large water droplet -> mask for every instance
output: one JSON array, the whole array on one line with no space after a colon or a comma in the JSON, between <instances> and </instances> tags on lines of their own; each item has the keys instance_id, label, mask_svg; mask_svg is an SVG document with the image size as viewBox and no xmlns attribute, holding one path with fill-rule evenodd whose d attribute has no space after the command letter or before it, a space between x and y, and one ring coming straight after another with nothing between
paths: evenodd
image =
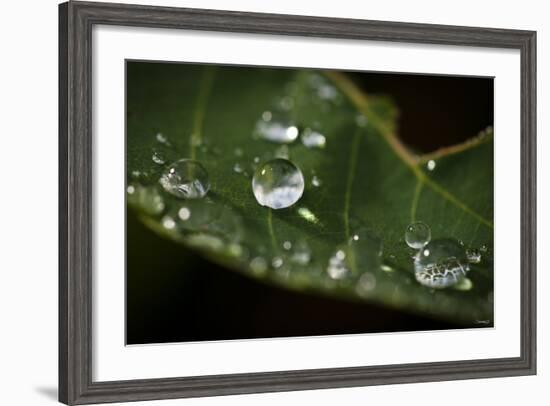
<instances>
[{"instance_id":1,"label":"large water droplet","mask_svg":"<svg viewBox=\"0 0 550 406\"><path fill-rule=\"evenodd\" d=\"M278 158L267 162L258 168L255 172L252 181L252 187L254 195L260 205L269 207L275 209L280 209L289 207L296 203L302 196L304 189L304 178L302 172L291 162L285 159Z\"/></svg>"},{"instance_id":2,"label":"large water droplet","mask_svg":"<svg viewBox=\"0 0 550 406\"><path fill-rule=\"evenodd\" d=\"M291 120L285 115L268 112L264 112L260 120L258 120L253 134L258 137L272 142L281 143L291 143L296 140L299 134L299 130Z\"/></svg>"},{"instance_id":3,"label":"large water droplet","mask_svg":"<svg viewBox=\"0 0 550 406\"><path fill-rule=\"evenodd\" d=\"M159 181L163 188L169 193L180 198L193 199L205 197L210 188L210 183L208 174L205 168L197 161L189 159L181 159L169 165L163 173Z\"/></svg>"},{"instance_id":4,"label":"large water droplet","mask_svg":"<svg viewBox=\"0 0 550 406\"><path fill-rule=\"evenodd\" d=\"M303 132L301 136L301 140L304 146L308 148L324 148L326 144L326 137L322 134L307 127Z\"/></svg>"},{"instance_id":5,"label":"large water droplet","mask_svg":"<svg viewBox=\"0 0 550 406\"><path fill-rule=\"evenodd\" d=\"M417 254L414 261L416 279L421 284L430 288L439 289L452 286L461 281L469 270L469 266L464 248L455 239L438 239L430 242L421 249Z\"/></svg>"},{"instance_id":6,"label":"large water droplet","mask_svg":"<svg viewBox=\"0 0 550 406\"><path fill-rule=\"evenodd\" d=\"M426 224L422 222L415 222L408 225L406 229L405 236L405 240L408 246L414 249L420 249L430 241L431 237L431 231L430 227Z\"/></svg>"}]
</instances>

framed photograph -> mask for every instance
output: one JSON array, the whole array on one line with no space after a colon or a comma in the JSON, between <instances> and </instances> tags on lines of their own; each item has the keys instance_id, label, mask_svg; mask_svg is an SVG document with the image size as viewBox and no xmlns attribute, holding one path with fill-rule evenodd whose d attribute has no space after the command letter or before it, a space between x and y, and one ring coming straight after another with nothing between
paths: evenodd
<instances>
[{"instance_id":1,"label":"framed photograph","mask_svg":"<svg viewBox=\"0 0 550 406\"><path fill-rule=\"evenodd\" d=\"M535 204L536 32L526 31L68 1L59 6L60 305L59 398L66 405L523 375L536 373L535 310Z\"/></svg>"}]
</instances>

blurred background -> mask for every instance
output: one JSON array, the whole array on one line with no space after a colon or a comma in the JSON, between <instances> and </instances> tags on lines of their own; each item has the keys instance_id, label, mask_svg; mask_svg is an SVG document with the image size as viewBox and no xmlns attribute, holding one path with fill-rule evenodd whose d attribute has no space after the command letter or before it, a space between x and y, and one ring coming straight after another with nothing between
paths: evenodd
<instances>
[{"instance_id":1,"label":"blurred background","mask_svg":"<svg viewBox=\"0 0 550 406\"><path fill-rule=\"evenodd\" d=\"M427 318L370 304L362 304L310 294L293 292L259 282L223 268L171 241L160 237L138 221L132 210L127 210L127 309L126 328L127 344L136 344L193 341L383 332L431 330L475 327L471 325L460 325ZM493 124L493 78L484 78L348 72L349 76L367 93L389 95L399 109L398 136L415 152L428 152L444 146L456 144L476 135L482 130Z\"/></svg>"}]
</instances>

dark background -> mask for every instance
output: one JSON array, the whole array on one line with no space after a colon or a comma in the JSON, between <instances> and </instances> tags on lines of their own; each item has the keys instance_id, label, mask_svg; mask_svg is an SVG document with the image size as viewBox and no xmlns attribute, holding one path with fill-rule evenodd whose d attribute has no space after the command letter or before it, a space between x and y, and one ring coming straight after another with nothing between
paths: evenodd
<instances>
[{"instance_id":1,"label":"dark background","mask_svg":"<svg viewBox=\"0 0 550 406\"><path fill-rule=\"evenodd\" d=\"M188 251L180 245L157 236L138 221L132 211L127 212L127 344L319 335L442 329L472 327L434 320L370 304L360 304L318 296L292 292L264 284L218 266ZM493 123L493 78L483 78L368 73L347 73L368 93L389 95L399 108L399 137L414 150L425 152L466 140Z\"/></svg>"}]
</instances>

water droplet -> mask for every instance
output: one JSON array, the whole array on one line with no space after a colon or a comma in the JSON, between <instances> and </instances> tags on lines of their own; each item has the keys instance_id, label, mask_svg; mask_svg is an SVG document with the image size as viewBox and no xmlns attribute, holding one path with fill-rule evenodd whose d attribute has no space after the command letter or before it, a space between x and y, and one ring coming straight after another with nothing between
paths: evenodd
<instances>
[{"instance_id":1,"label":"water droplet","mask_svg":"<svg viewBox=\"0 0 550 406\"><path fill-rule=\"evenodd\" d=\"M330 278L337 280L341 280L347 277L350 272L347 264L345 260L346 258L346 254L344 250L338 249L335 253L330 259L326 271Z\"/></svg>"},{"instance_id":2,"label":"water droplet","mask_svg":"<svg viewBox=\"0 0 550 406\"><path fill-rule=\"evenodd\" d=\"M315 224L319 223L319 219L317 217L312 211L305 207L302 207L298 209L298 213L300 217L304 218L305 220Z\"/></svg>"},{"instance_id":3,"label":"water droplet","mask_svg":"<svg viewBox=\"0 0 550 406\"><path fill-rule=\"evenodd\" d=\"M471 248L466 250L466 254L467 256L468 262L476 264L481 262L481 252L479 249Z\"/></svg>"},{"instance_id":4,"label":"water droplet","mask_svg":"<svg viewBox=\"0 0 550 406\"><path fill-rule=\"evenodd\" d=\"M292 247L292 243L289 241L285 241L283 244L283 248L286 250L290 250Z\"/></svg>"},{"instance_id":5,"label":"water droplet","mask_svg":"<svg viewBox=\"0 0 550 406\"><path fill-rule=\"evenodd\" d=\"M480 248L480 250L483 254L484 253L488 252L488 247L486 245L482 245Z\"/></svg>"},{"instance_id":6,"label":"water droplet","mask_svg":"<svg viewBox=\"0 0 550 406\"><path fill-rule=\"evenodd\" d=\"M263 114L261 119L257 121L254 132L254 136L273 142L280 143L291 143L295 141L299 134L299 130L289 118L281 114L277 115L271 112L271 116L264 117ZM264 118L270 118L267 120Z\"/></svg>"},{"instance_id":7,"label":"water droplet","mask_svg":"<svg viewBox=\"0 0 550 406\"><path fill-rule=\"evenodd\" d=\"M257 164L260 162L260 157L256 156L257 157L254 157L253 161L256 165Z\"/></svg>"},{"instance_id":8,"label":"water droplet","mask_svg":"<svg viewBox=\"0 0 550 406\"><path fill-rule=\"evenodd\" d=\"M210 183L208 174L205 168L197 161L189 159L181 159L169 165L163 173L159 181L163 188L169 193L180 198L193 199L205 197L210 188Z\"/></svg>"},{"instance_id":9,"label":"water droplet","mask_svg":"<svg viewBox=\"0 0 550 406\"><path fill-rule=\"evenodd\" d=\"M202 140L202 136L201 138L200 134L192 133L190 137L190 139L191 145L197 147L197 146L201 146L203 141Z\"/></svg>"},{"instance_id":10,"label":"water droplet","mask_svg":"<svg viewBox=\"0 0 550 406\"><path fill-rule=\"evenodd\" d=\"M416 280L423 285L435 289L445 288L456 284L464 277L469 270L466 254L464 249L456 240L450 239L440 239L429 242L416 256L414 262Z\"/></svg>"},{"instance_id":11,"label":"water droplet","mask_svg":"<svg viewBox=\"0 0 550 406\"><path fill-rule=\"evenodd\" d=\"M395 269L390 266L385 264L381 265L381 270L385 272L393 272L394 270Z\"/></svg>"},{"instance_id":12,"label":"water droplet","mask_svg":"<svg viewBox=\"0 0 550 406\"><path fill-rule=\"evenodd\" d=\"M376 286L376 279L375 275L369 272L365 272L367 273L362 274L357 283L356 287L356 291L360 296L364 297L368 296L370 292L374 290Z\"/></svg>"},{"instance_id":13,"label":"water droplet","mask_svg":"<svg viewBox=\"0 0 550 406\"><path fill-rule=\"evenodd\" d=\"M429 160L426 165L428 170L431 171L433 171L434 170L436 166L436 162L433 160Z\"/></svg>"},{"instance_id":14,"label":"water droplet","mask_svg":"<svg viewBox=\"0 0 550 406\"><path fill-rule=\"evenodd\" d=\"M191 211L186 207L181 207L178 212L178 216L182 221L186 221L190 218L191 214Z\"/></svg>"},{"instance_id":15,"label":"water droplet","mask_svg":"<svg viewBox=\"0 0 550 406\"><path fill-rule=\"evenodd\" d=\"M269 207L275 209L280 209L289 207L296 203L302 196L304 189L304 178L302 172L291 162L287 160L278 158L267 162L255 171L252 181L252 187L254 195L260 205Z\"/></svg>"},{"instance_id":16,"label":"water droplet","mask_svg":"<svg viewBox=\"0 0 550 406\"><path fill-rule=\"evenodd\" d=\"M357 126L363 128L367 126L368 121L367 117L363 114L362 115L361 113L357 115L355 119Z\"/></svg>"},{"instance_id":17,"label":"water droplet","mask_svg":"<svg viewBox=\"0 0 550 406\"><path fill-rule=\"evenodd\" d=\"M296 264L301 265L307 265L311 260L311 250L308 244L305 240L298 240L293 246L293 251L291 255L291 261Z\"/></svg>"},{"instance_id":18,"label":"water droplet","mask_svg":"<svg viewBox=\"0 0 550 406\"><path fill-rule=\"evenodd\" d=\"M319 132L311 130L310 128L306 128L301 135L301 140L304 146L308 148L324 148L326 144L326 137Z\"/></svg>"},{"instance_id":19,"label":"water droplet","mask_svg":"<svg viewBox=\"0 0 550 406\"><path fill-rule=\"evenodd\" d=\"M159 132L160 133L157 133L155 137L157 141L158 142L167 146L169 146L171 145L167 137L163 134Z\"/></svg>"},{"instance_id":20,"label":"water droplet","mask_svg":"<svg viewBox=\"0 0 550 406\"><path fill-rule=\"evenodd\" d=\"M163 212L165 207L164 201L156 186L144 186L137 184L134 185L128 185L127 189L128 197L127 195L128 202L138 207L142 211L150 215L157 215Z\"/></svg>"},{"instance_id":21,"label":"water droplet","mask_svg":"<svg viewBox=\"0 0 550 406\"><path fill-rule=\"evenodd\" d=\"M338 97L338 93L335 87L331 85L327 84L322 84L317 88L317 93L318 97L324 100L334 100Z\"/></svg>"},{"instance_id":22,"label":"water droplet","mask_svg":"<svg viewBox=\"0 0 550 406\"><path fill-rule=\"evenodd\" d=\"M322 181L315 175L314 175L311 180L311 182L312 186L316 187L320 187L322 185Z\"/></svg>"},{"instance_id":23,"label":"water droplet","mask_svg":"<svg viewBox=\"0 0 550 406\"><path fill-rule=\"evenodd\" d=\"M279 268L283 265L284 261L282 257L278 256L277 256L272 259L272 265L275 269Z\"/></svg>"},{"instance_id":24,"label":"water droplet","mask_svg":"<svg viewBox=\"0 0 550 406\"><path fill-rule=\"evenodd\" d=\"M272 118L272 113L269 111L264 111L262 114L262 120L266 122L269 122Z\"/></svg>"},{"instance_id":25,"label":"water droplet","mask_svg":"<svg viewBox=\"0 0 550 406\"><path fill-rule=\"evenodd\" d=\"M250 267L255 274L260 275L264 274L267 270L268 266L267 261L262 257L256 257L252 259L250 263Z\"/></svg>"},{"instance_id":26,"label":"water droplet","mask_svg":"<svg viewBox=\"0 0 550 406\"><path fill-rule=\"evenodd\" d=\"M235 163L233 167L233 171L240 174L241 173L243 172L243 168L240 163Z\"/></svg>"},{"instance_id":27,"label":"water droplet","mask_svg":"<svg viewBox=\"0 0 550 406\"><path fill-rule=\"evenodd\" d=\"M240 148L235 148L234 151L234 155L237 157L242 157L243 155L243 150Z\"/></svg>"},{"instance_id":28,"label":"water droplet","mask_svg":"<svg viewBox=\"0 0 550 406\"><path fill-rule=\"evenodd\" d=\"M162 223L163 227L169 230L173 230L175 228L176 224L176 223L173 218L169 216L165 216L164 218L163 216Z\"/></svg>"},{"instance_id":29,"label":"water droplet","mask_svg":"<svg viewBox=\"0 0 550 406\"><path fill-rule=\"evenodd\" d=\"M166 160L165 156L163 152L159 150L153 150L152 159L156 164L163 165L166 163Z\"/></svg>"},{"instance_id":30,"label":"water droplet","mask_svg":"<svg viewBox=\"0 0 550 406\"><path fill-rule=\"evenodd\" d=\"M408 225L406 229L405 236L405 240L408 246L414 249L419 249L426 245L430 241L431 237L431 231L430 227L426 224L422 222L415 222Z\"/></svg>"}]
</instances>

